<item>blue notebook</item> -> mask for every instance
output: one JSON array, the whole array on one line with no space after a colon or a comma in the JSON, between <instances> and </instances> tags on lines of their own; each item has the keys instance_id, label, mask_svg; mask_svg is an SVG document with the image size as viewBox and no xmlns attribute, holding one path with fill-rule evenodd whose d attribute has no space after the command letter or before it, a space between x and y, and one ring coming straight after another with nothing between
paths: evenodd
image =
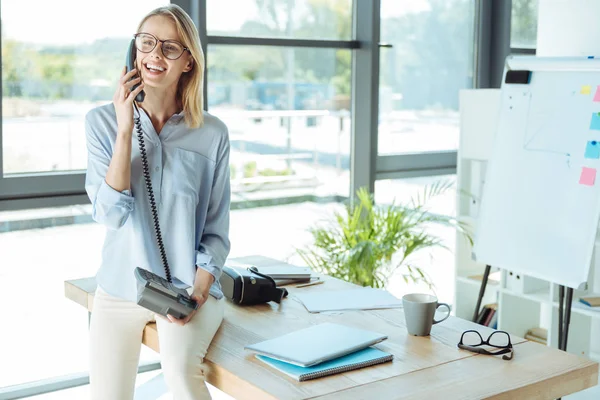
<instances>
[{"instance_id":1,"label":"blue notebook","mask_svg":"<svg viewBox=\"0 0 600 400\"><path fill-rule=\"evenodd\" d=\"M255 355L256 358L270 366L299 381L304 381L334 374L348 371L370 366L390 361L393 359L393 355L373 347L369 347L347 355L309 367L303 367L281 361L261 355Z\"/></svg>"},{"instance_id":2,"label":"blue notebook","mask_svg":"<svg viewBox=\"0 0 600 400\"><path fill-rule=\"evenodd\" d=\"M303 367L315 366L323 362L335 359L373 345L387 339L387 335L364 329L328 322L314 325L257 343L246 345L245 349L267 357Z\"/></svg>"}]
</instances>

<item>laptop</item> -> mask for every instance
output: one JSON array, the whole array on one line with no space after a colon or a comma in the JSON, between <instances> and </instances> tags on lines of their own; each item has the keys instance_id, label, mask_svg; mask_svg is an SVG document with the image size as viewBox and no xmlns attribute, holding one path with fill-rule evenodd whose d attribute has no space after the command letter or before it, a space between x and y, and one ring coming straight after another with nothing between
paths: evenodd
<instances>
[{"instance_id":1,"label":"laptop","mask_svg":"<svg viewBox=\"0 0 600 400\"><path fill-rule=\"evenodd\" d=\"M298 279L309 278L311 277L311 269L307 267L300 267L294 266L287 264L281 265L259 267L256 267L259 272L270 276L275 279L283 279L294 278Z\"/></svg>"},{"instance_id":2,"label":"laptop","mask_svg":"<svg viewBox=\"0 0 600 400\"><path fill-rule=\"evenodd\" d=\"M244 348L261 355L303 367L308 367L349 354L385 340L388 336L380 333L333 323L321 323L307 328L292 332L282 336L246 346Z\"/></svg>"}]
</instances>

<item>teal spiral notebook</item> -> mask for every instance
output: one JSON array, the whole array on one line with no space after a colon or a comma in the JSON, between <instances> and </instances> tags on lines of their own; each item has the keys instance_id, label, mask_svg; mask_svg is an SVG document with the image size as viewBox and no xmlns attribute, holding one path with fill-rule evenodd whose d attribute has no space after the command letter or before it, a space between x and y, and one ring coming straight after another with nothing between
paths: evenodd
<instances>
[{"instance_id":1,"label":"teal spiral notebook","mask_svg":"<svg viewBox=\"0 0 600 400\"><path fill-rule=\"evenodd\" d=\"M345 372L378 364L393 360L393 355L373 347L366 348L344 356L309 367L303 367L291 364L258 354L254 356L261 361L287 375L299 381L304 381L334 374Z\"/></svg>"}]
</instances>

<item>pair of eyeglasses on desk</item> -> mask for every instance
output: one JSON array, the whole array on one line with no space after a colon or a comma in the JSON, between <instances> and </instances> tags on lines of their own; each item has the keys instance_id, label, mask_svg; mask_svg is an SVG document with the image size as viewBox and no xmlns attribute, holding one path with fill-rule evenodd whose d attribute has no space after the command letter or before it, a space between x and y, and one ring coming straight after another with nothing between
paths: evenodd
<instances>
[{"instance_id":1,"label":"pair of eyeglasses on desk","mask_svg":"<svg viewBox=\"0 0 600 400\"><path fill-rule=\"evenodd\" d=\"M509 334L504 331L496 331L489 335L488 340L484 340L479 332L475 330L468 330L462 333L458 347L462 349L480 354L496 356L501 355L503 360L511 360L513 357L514 351ZM498 350L489 350L481 346L487 346Z\"/></svg>"}]
</instances>

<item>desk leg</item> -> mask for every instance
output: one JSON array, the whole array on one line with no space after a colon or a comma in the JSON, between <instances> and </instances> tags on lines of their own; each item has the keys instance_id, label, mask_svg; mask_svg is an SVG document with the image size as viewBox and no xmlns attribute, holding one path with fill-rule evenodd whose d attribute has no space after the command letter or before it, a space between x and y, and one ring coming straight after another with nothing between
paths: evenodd
<instances>
[{"instance_id":1,"label":"desk leg","mask_svg":"<svg viewBox=\"0 0 600 400\"><path fill-rule=\"evenodd\" d=\"M491 267L490 265L486 265L486 266L479 293L478 298L474 312L472 322L477 322L477 319L481 305L482 299L485 293L485 291L487 284L490 272Z\"/></svg>"},{"instance_id":2,"label":"desk leg","mask_svg":"<svg viewBox=\"0 0 600 400\"><path fill-rule=\"evenodd\" d=\"M90 328L91 322L91 311L88 311L88 329Z\"/></svg>"}]
</instances>

